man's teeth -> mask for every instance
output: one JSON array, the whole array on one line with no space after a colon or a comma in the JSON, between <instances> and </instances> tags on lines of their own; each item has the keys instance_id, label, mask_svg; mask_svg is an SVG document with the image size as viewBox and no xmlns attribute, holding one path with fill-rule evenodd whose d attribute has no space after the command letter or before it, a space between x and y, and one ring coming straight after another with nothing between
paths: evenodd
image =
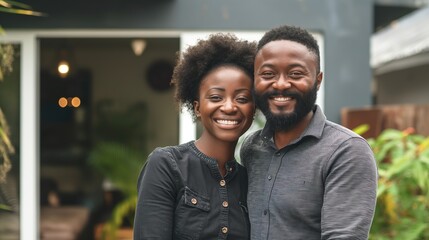
<instances>
[{"instance_id":1,"label":"man's teeth","mask_svg":"<svg viewBox=\"0 0 429 240\"><path fill-rule=\"evenodd\" d=\"M226 125L234 125L238 124L238 121L232 120L217 120L218 123Z\"/></svg>"},{"instance_id":2,"label":"man's teeth","mask_svg":"<svg viewBox=\"0 0 429 240\"><path fill-rule=\"evenodd\" d=\"M292 99L289 97L274 97L274 100L277 101L289 101Z\"/></svg>"}]
</instances>

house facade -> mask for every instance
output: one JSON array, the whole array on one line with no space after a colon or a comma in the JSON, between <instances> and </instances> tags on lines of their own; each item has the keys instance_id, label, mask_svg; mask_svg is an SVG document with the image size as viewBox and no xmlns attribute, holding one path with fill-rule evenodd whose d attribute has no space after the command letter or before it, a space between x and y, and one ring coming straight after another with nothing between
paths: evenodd
<instances>
[{"instance_id":1,"label":"house facade","mask_svg":"<svg viewBox=\"0 0 429 240\"><path fill-rule=\"evenodd\" d=\"M21 239L38 239L40 235L40 187L39 183L41 175L56 176L59 170L49 161L45 161L40 139L44 137L41 126L44 122L44 111L49 109L43 103L44 91L42 69L49 69L49 60L53 58L62 41L80 45L74 56L84 68L95 68L92 72L92 103L89 107L94 111L96 99L115 98L120 99L119 103L130 103L131 99L146 103L149 113L147 128L151 129L148 146L149 150L158 145L176 144L193 138L199 132L186 114L179 114L172 104L172 91L143 90L149 88L147 73L138 72L147 70L158 59L166 59L174 63L176 51L184 49L199 38L213 32L232 32L251 40L256 40L268 29L285 24L299 26L307 29L314 34L321 45L324 76L323 87L317 98L329 120L340 122L340 110L344 107L359 107L372 105L371 85L372 75L369 63L370 53L370 39L373 29L373 15L374 3L370 0L311 0L289 1L274 0L264 1L249 0L215 1L210 0L108 1L99 2L89 1L52 1L44 0L30 3L34 9L46 13L45 17L36 17L16 15L2 15L0 24L7 31L6 35L0 37L0 43L15 43L20 47L19 85L15 88L18 98L15 105L20 111L15 111L12 125L20 128L14 132L20 136L15 138L19 151L16 158L19 162L20 204L20 229ZM126 68L135 64L131 56L119 53L109 45L101 52L102 42L110 41L121 49L133 39L147 39L147 45L144 54L151 55L151 62L136 66L133 71ZM98 65L88 59L112 59L121 59L113 64ZM112 73L104 74L108 69L116 69ZM89 121L94 122L97 118L93 116ZM114 95L119 91L125 92L121 95ZM140 77L145 78L140 82L136 81ZM61 174L70 173L69 169ZM78 166L76 172L81 171Z\"/></svg>"}]
</instances>

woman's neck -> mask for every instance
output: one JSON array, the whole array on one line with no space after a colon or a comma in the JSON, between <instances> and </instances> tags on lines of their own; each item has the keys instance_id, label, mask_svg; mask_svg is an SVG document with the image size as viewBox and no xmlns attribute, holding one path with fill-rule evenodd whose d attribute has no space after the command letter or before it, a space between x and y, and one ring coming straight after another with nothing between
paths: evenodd
<instances>
[{"instance_id":1,"label":"woman's neck","mask_svg":"<svg viewBox=\"0 0 429 240\"><path fill-rule=\"evenodd\" d=\"M199 139L194 142L196 146L201 152L217 161L219 169L223 177L226 173L226 169L225 165L227 161L232 160L234 157L236 142L215 141L214 139L205 137L202 135Z\"/></svg>"}]
</instances>

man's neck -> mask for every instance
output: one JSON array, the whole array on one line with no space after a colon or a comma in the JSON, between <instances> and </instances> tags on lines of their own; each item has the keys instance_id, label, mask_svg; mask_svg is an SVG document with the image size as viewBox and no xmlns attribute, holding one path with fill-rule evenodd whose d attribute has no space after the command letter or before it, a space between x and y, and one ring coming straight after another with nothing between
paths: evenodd
<instances>
[{"instance_id":1,"label":"man's neck","mask_svg":"<svg viewBox=\"0 0 429 240\"><path fill-rule=\"evenodd\" d=\"M288 145L288 144L296 139L302 134L309 124L315 112L311 111L296 125L296 126L289 130L285 131L275 131L273 137L275 145L276 145L277 149L281 149Z\"/></svg>"}]
</instances>

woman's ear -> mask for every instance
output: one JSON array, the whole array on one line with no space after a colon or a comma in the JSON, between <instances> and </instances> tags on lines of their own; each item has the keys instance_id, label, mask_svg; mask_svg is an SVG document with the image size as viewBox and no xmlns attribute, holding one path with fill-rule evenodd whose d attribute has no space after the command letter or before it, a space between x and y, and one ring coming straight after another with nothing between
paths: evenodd
<instances>
[{"instance_id":1,"label":"woman's ear","mask_svg":"<svg viewBox=\"0 0 429 240\"><path fill-rule=\"evenodd\" d=\"M199 101L194 101L193 106L194 104L194 111L197 118L199 118L201 115L199 109Z\"/></svg>"}]
</instances>

